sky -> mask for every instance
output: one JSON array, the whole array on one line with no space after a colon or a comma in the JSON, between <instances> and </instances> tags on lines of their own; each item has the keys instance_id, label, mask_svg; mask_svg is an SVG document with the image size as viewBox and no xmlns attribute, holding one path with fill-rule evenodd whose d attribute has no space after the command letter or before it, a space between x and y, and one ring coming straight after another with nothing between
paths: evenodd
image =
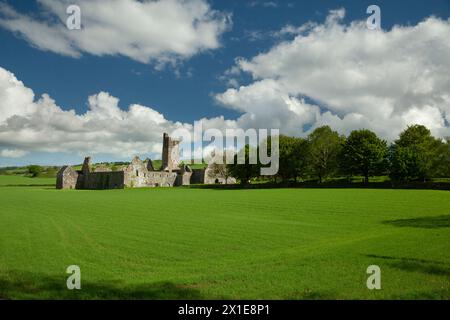
<instances>
[{"instance_id":1,"label":"sky","mask_svg":"<svg viewBox=\"0 0 450 320\"><path fill-rule=\"evenodd\" d=\"M417 123L424 124L438 137L450 137L450 0L416 1L357 1L173 0L140 1L134 0L47 0L25 1L0 0L0 166L35 164L55 165L80 163L85 155L92 155L95 161L129 160L133 156L160 158L162 134L180 128L192 129L194 121L202 120L205 128L254 128L279 129L282 134L304 137L318 126L329 125L342 134L366 127L391 143L406 126ZM76 3L81 9L82 30L68 30L66 7ZM368 5L377 4L381 10L381 30L369 30L366 25Z\"/></svg>"}]
</instances>

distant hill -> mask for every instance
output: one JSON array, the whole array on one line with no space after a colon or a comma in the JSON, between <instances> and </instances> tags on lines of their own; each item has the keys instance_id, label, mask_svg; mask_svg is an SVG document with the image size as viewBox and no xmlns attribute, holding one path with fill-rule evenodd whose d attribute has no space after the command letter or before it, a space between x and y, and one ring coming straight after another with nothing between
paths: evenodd
<instances>
[{"instance_id":1,"label":"distant hill","mask_svg":"<svg viewBox=\"0 0 450 320\"><path fill-rule=\"evenodd\" d=\"M31 166L11 166L7 167L0 167L0 175L22 176L29 177L54 178L61 167L62 166L39 166L41 171L35 175L31 174L29 168ZM92 170L99 166L101 166L109 168L113 171L117 171L130 164L130 162L103 162L92 164ZM190 165L192 169L203 169L207 167L206 162L201 164L192 164ZM162 165L162 160L152 160L155 170L160 170ZM83 164L79 164L71 166L76 170L81 170Z\"/></svg>"}]
</instances>

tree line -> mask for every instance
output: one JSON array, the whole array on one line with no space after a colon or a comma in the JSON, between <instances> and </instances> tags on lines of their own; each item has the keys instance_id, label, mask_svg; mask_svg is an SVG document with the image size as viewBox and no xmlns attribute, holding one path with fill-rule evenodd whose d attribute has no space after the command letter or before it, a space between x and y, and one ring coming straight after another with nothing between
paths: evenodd
<instances>
[{"instance_id":1,"label":"tree line","mask_svg":"<svg viewBox=\"0 0 450 320\"><path fill-rule=\"evenodd\" d=\"M369 178L375 176L389 176L392 181L401 181L405 182L418 181L426 181L432 178L450 177L450 139L440 139L433 137L429 129L422 125L412 125L405 129L393 143L389 144L370 130L364 129L352 131L348 137L341 135L328 126L324 126L317 128L305 138L290 137L283 135L279 135L279 170L277 175L273 177L275 181L282 181L315 180L320 183L332 178L350 178L354 176L362 176L365 183L369 183ZM234 164L226 165L227 174L236 178L242 183L248 183L251 179L258 178L261 164L249 164L249 160L238 166L236 154ZM239 152L244 152L247 161L251 147L247 145Z\"/></svg>"}]
</instances>

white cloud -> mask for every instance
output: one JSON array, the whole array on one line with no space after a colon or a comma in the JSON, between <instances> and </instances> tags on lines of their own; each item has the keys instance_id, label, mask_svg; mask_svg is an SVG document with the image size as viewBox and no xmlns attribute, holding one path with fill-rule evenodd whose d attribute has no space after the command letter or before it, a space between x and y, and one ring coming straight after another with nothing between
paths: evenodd
<instances>
[{"instance_id":1,"label":"white cloud","mask_svg":"<svg viewBox=\"0 0 450 320\"><path fill-rule=\"evenodd\" d=\"M301 131L303 126L309 123L314 122L319 115L319 108L307 103L302 99L291 96L284 91L275 80L269 79L264 79L253 83L247 86L242 86L238 89L229 89L225 93L217 95L216 98L219 102L235 110L244 114L236 120L238 128L271 128L276 129L280 128L285 134L298 135Z\"/></svg>"},{"instance_id":2,"label":"white cloud","mask_svg":"<svg viewBox=\"0 0 450 320\"><path fill-rule=\"evenodd\" d=\"M250 7L254 7L261 6L267 8L276 8L278 7L278 3L274 1L253 1L248 4Z\"/></svg>"},{"instance_id":3,"label":"white cloud","mask_svg":"<svg viewBox=\"0 0 450 320\"><path fill-rule=\"evenodd\" d=\"M236 88L231 88L215 97L219 102L228 107L242 112L243 116L237 122L243 125L278 127L285 133L303 135L316 126L328 124L345 133L364 127L371 129L391 141L409 124L418 123L427 125L437 137L450 135L450 21L431 17L416 25L407 27L397 26L388 31L369 31L362 20L346 26L342 21L346 11L342 9L331 11L324 24L308 23L298 27L288 26L280 31L279 35L294 34L294 38L281 42L266 52L249 59L239 59L236 65L241 71L251 75L253 80L250 84Z\"/></svg>"},{"instance_id":4,"label":"white cloud","mask_svg":"<svg viewBox=\"0 0 450 320\"><path fill-rule=\"evenodd\" d=\"M107 55L121 55L143 63L149 63L153 62L159 67L167 63L175 63L181 59L186 59L204 50L215 49L220 46L220 37L231 25L230 15L225 13L213 10L205 0L160 0L152 1L122 0L110 0L107 4L102 0L37 0L43 9L43 19L37 19L31 16L19 13L5 3L0 3L0 26L18 34L37 48L72 57L79 57L84 53L100 56ZM78 4L81 9L82 30L68 30L66 26L67 15L66 8L72 4Z\"/></svg>"},{"instance_id":5,"label":"white cloud","mask_svg":"<svg viewBox=\"0 0 450 320\"><path fill-rule=\"evenodd\" d=\"M119 108L119 100L105 92L101 92L88 98L88 110L82 114L76 114L74 110L66 111L61 108L46 94L36 101L33 91L28 88L7 70L0 68L0 144L1 156L5 157L22 156L31 151L80 153L81 154L96 154L100 153L117 155L121 157L130 157L136 154L153 154L160 157L162 133L169 132L182 127L190 129L191 125L167 120L163 115L152 108L136 104L130 105L126 111Z\"/></svg>"},{"instance_id":6,"label":"white cloud","mask_svg":"<svg viewBox=\"0 0 450 320\"><path fill-rule=\"evenodd\" d=\"M15 149L5 149L0 151L0 157L11 158L20 158L28 154L28 152L23 150Z\"/></svg>"},{"instance_id":7,"label":"white cloud","mask_svg":"<svg viewBox=\"0 0 450 320\"><path fill-rule=\"evenodd\" d=\"M0 67L0 157L21 157L31 152L68 153L82 155L110 154L122 159L128 159L135 155L157 157L161 156L163 131L173 135L178 129L187 129L192 135L192 142L201 141L202 136L195 136L192 124L167 120L161 113L150 107L137 104L132 104L125 109L119 107L119 99L106 92L102 92L88 97L87 109L83 114L78 114L73 110L63 110L47 93L37 99L31 89L27 87L10 72ZM220 129L225 135L225 130L229 128L233 129L237 128L237 120L227 120L221 115L220 117L198 119L202 124L203 131L211 128Z\"/></svg>"},{"instance_id":8,"label":"white cloud","mask_svg":"<svg viewBox=\"0 0 450 320\"><path fill-rule=\"evenodd\" d=\"M215 128L222 130L229 128L279 128L282 133L301 136L318 126L328 124L347 135L352 129L368 128L392 141L408 124L420 123L429 127L436 136L450 136L450 20L429 18L415 26L402 27L398 26L389 31L369 31L363 22L355 22L349 25L342 24L343 10L333 12L324 23L289 29L289 33L295 34L294 38L280 43L269 50L250 59L237 59L236 65L226 72L225 77L235 79L244 73L251 75L253 79L249 84L239 86L238 81L232 81L235 87L215 96L218 102L241 113L237 119L214 118L202 119L204 129ZM161 134L180 128L192 129L192 125L168 120L159 112L148 106L133 104L124 109L119 107L119 99L105 92L88 97L88 109L82 114L64 110L46 94L39 98L10 72L0 67L0 144L1 156L37 151L88 154L114 154L126 159L135 154L157 156L161 153Z\"/></svg>"}]
</instances>

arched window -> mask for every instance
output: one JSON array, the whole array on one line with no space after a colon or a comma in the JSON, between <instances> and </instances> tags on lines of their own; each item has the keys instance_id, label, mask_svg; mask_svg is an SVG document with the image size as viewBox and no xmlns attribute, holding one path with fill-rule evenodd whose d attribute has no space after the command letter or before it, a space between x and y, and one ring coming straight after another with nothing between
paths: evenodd
<instances>
[{"instance_id":1,"label":"arched window","mask_svg":"<svg viewBox=\"0 0 450 320\"><path fill-rule=\"evenodd\" d=\"M139 172L140 171L136 170L136 176L139 176Z\"/></svg>"}]
</instances>

